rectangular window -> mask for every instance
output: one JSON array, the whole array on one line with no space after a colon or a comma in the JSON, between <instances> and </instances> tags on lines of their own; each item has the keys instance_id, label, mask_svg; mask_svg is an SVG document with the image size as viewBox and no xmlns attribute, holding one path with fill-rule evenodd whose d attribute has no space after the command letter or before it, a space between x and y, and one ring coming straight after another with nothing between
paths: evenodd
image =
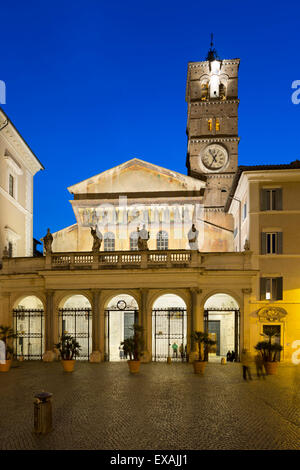
<instances>
[{"instance_id":1,"label":"rectangular window","mask_svg":"<svg viewBox=\"0 0 300 470\"><path fill-rule=\"evenodd\" d=\"M282 232L262 232L261 235L261 254L282 254L283 250L282 251L283 239Z\"/></svg>"},{"instance_id":2,"label":"rectangular window","mask_svg":"<svg viewBox=\"0 0 300 470\"><path fill-rule=\"evenodd\" d=\"M283 279L282 277L270 278L266 278L262 277L261 279L260 277L260 300L282 300L283 296Z\"/></svg>"},{"instance_id":3,"label":"rectangular window","mask_svg":"<svg viewBox=\"0 0 300 470\"><path fill-rule=\"evenodd\" d=\"M9 192L10 196L14 197L14 178L10 173L9 178Z\"/></svg>"},{"instance_id":4,"label":"rectangular window","mask_svg":"<svg viewBox=\"0 0 300 470\"><path fill-rule=\"evenodd\" d=\"M245 203L243 207L243 220L245 220L247 216L247 203Z\"/></svg>"},{"instance_id":5,"label":"rectangular window","mask_svg":"<svg viewBox=\"0 0 300 470\"><path fill-rule=\"evenodd\" d=\"M8 255L10 258L13 257L13 246L12 242L9 242L8 245Z\"/></svg>"},{"instance_id":6,"label":"rectangular window","mask_svg":"<svg viewBox=\"0 0 300 470\"><path fill-rule=\"evenodd\" d=\"M261 189L261 210L263 211L276 210L282 210L282 189L280 188L277 188L273 189Z\"/></svg>"}]
</instances>

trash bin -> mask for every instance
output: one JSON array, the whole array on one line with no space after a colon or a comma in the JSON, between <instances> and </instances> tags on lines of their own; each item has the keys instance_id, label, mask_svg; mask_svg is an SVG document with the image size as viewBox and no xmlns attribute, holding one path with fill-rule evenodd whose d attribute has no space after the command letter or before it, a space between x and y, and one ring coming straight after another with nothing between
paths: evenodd
<instances>
[{"instance_id":1,"label":"trash bin","mask_svg":"<svg viewBox=\"0 0 300 470\"><path fill-rule=\"evenodd\" d=\"M52 430L52 398L51 400L53 394L48 392L42 392L35 395L34 408L34 432L38 434L46 434Z\"/></svg>"}]
</instances>

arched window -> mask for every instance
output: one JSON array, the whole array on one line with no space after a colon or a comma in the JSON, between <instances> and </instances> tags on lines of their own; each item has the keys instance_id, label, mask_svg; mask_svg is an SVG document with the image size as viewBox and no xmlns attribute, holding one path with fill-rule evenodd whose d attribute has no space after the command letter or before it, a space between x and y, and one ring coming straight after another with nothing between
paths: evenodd
<instances>
[{"instance_id":1,"label":"arched window","mask_svg":"<svg viewBox=\"0 0 300 470\"><path fill-rule=\"evenodd\" d=\"M136 232L132 232L130 235L130 249L131 251L138 250L138 233Z\"/></svg>"},{"instance_id":2,"label":"arched window","mask_svg":"<svg viewBox=\"0 0 300 470\"><path fill-rule=\"evenodd\" d=\"M220 120L218 119L216 119L215 126L216 131L220 131Z\"/></svg>"},{"instance_id":3,"label":"arched window","mask_svg":"<svg viewBox=\"0 0 300 470\"><path fill-rule=\"evenodd\" d=\"M208 119L208 131L212 131L212 127L213 123L212 125L212 119Z\"/></svg>"},{"instance_id":4,"label":"arched window","mask_svg":"<svg viewBox=\"0 0 300 470\"><path fill-rule=\"evenodd\" d=\"M221 99L225 99L226 97L226 86L222 83L220 83L219 88L219 96Z\"/></svg>"},{"instance_id":5,"label":"arched window","mask_svg":"<svg viewBox=\"0 0 300 470\"><path fill-rule=\"evenodd\" d=\"M208 82L206 82L201 84L201 100L206 100L208 96Z\"/></svg>"},{"instance_id":6,"label":"arched window","mask_svg":"<svg viewBox=\"0 0 300 470\"><path fill-rule=\"evenodd\" d=\"M159 231L157 234L157 250L168 250L168 233L165 231Z\"/></svg>"},{"instance_id":7,"label":"arched window","mask_svg":"<svg viewBox=\"0 0 300 470\"><path fill-rule=\"evenodd\" d=\"M108 232L104 234L104 251L114 251L115 249L115 236L113 232Z\"/></svg>"}]
</instances>

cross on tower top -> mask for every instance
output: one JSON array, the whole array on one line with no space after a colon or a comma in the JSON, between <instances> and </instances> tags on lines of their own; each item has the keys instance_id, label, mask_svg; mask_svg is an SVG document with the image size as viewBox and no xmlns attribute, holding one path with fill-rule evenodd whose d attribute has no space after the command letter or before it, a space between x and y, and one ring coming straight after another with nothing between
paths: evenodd
<instances>
[{"instance_id":1,"label":"cross on tower top","mask_svg":"<svg viewBox=\"0 0 300 470\"><path fill-rule=\"evenodd\" d=\"M220 59L215 48L212 46L214 46L213 41L213 33L211 33L211 39L210 48L207 55L206 60L211 61L216 60L220 60Z\"/></svg>"}]
</instances>

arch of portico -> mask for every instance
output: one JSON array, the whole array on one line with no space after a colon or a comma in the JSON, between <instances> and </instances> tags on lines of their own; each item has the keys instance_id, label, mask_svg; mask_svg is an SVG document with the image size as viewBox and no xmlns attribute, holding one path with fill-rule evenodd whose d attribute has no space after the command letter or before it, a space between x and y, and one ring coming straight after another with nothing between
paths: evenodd
<instances>
[{"instance_id":1,"label":"arch of portico","mask_svg":"<svg viewBox=\"0 0 300 470\"><path fill-rule=\"evenodd\" d=\"M57 320L58 312L72 296L84 296L91 305L92 329L91 346L90 351L98 353L96 362L104 361L105 345L105 311L111 299L119 295L125 294L133 297L137 304L138 315L137 320L144 328L145 348L144 363L152 360L152 316L153 306L158 298L167 294L177 295L185 302L187 317L187 332L186 337L187 349L190 354L190 360L193 360L193 355L195 348L191 340L191 334L193 330L204 331L204 313L206 301L215 294L222 293L232 296L236 301L240 309L241 319L241 331L243 320L243 305L244 299L240 288L233 289L223 288L211 288L203 287L168 288L154 288L150 287L136 288L97 289L64 289L60 290L54 289L34 291L30 290L22 294L18 293L10 295L11 310L25 297L34 295L42 302L45 313L45 351L52 351L59 337L59 324Z\"/></svg>"},{"instance_id":2,"label":"arch of portico","mask_svg":"<svg viewBox=\"0 0 300 470\"><path fill-rule=\"evenodd\" d=\"M45 336L45 309L43 300L34 293L28 293L25 294L12 297L12 325L16 336L14 339L14 353L17 358L21 360L27 359L36 360L41 359L44 350Z\"/></svg>"},{"instance_id":3,"label":"arch of portico","mask_svg":"<svg viewBox=\"0 0 300 470\"><path fill-rule=\"evenodd\" d=\"M204 329L216 343L208 355L207 359L213 360L226 355L228 351L234 351L238 359L241 342L241 317L243 313L243 302L238 291L226 288L207 290L201 298L201 309L204 313L203 323Z\"/></svg>"}]
</instances>

